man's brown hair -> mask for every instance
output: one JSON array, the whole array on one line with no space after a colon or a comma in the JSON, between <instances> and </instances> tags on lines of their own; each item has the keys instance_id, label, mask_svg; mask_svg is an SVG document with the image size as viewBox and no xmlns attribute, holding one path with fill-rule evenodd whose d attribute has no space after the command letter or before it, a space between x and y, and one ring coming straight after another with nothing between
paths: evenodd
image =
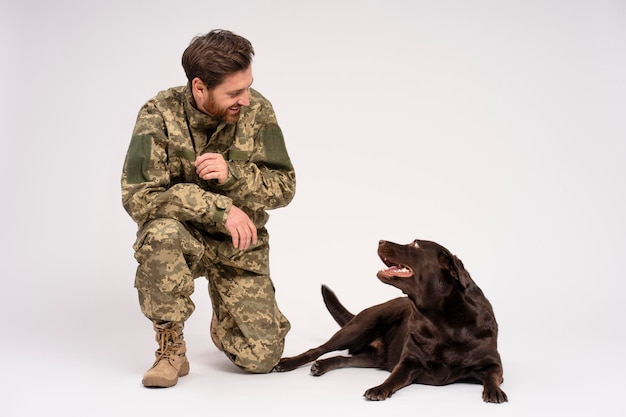
<instances>
[{"instance_id":1,"label":"man's brown hair","mask_svg":"<svg viewBox=\"0 0 626 417\"><path fill-rule=\"evenodd\" d=\"M182 65L184 69L189 83L196 77L200 78L206 86L210 89L220 84L226 76L238 71L246 69L250 66L254 55L254 50L251 43L246 39L227 30L218 29L201 36L195 36L182 55Z\"/></svg>"}]
</instances>

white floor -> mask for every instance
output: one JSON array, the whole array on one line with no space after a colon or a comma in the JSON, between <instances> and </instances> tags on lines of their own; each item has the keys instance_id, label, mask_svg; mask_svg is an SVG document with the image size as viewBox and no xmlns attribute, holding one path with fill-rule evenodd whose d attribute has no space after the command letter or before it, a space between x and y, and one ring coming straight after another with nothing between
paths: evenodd
<instances>
[{"instance_id":1,"label":"white floor","mask_svg":"<svg viewBox=\"0 0 626 417\"><path fill-rule=\"evenodd\" d=\"M288 373L252 375L238 371L210 342L207 328L210 311L207 300L201 301L203 285L197 290L198 307L185 329L192 371L171 389L146 389L141 384L141 376L150 365L156 345L148 322L137 314L128 314L129 305L121 302L120 311L106 320L98 309L76 317L42 316L40 322L30 329L15 326L9 319L2 345L5 376L0 383L3 400L3 414L7 416L38 416L48 413L61 413L68 416L165 415L170 411L176 415L201 416L226 413L235 416L274 414L312 416L345 413L352 415L373 416L411 412L426 415L451 416L523 416L584 415L623 416L626 407L621 400L623 385L622 376L626 368L623 354L626 344L610 342L611 334L589 336L590 329L580 329L580 334L559 335L568 339L543 339L542 331L517 334L510 323L504 327L501 338L501 349L505 371L504 388L511 401L498 405L482 403L480 385L463 384L435 387L414 385L403 389L385 402L367 402L362 396L365 389L379 384L388 375L385 371L366 369L346 369L333 371L321 377L312 377L307 366ZM319 318L297 316L288 339L286 354L294 354L321 342L336 329L319 301Z\"/></svg>"}]
</instances>

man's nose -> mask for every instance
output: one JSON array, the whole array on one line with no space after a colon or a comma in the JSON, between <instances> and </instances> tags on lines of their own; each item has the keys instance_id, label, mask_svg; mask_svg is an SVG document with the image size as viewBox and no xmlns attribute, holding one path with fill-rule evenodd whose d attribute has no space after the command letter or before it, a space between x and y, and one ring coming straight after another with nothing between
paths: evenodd
<instances>
[{"instance_id":1,"label":"man's nose","mask_svg":"<svg viewBox=\"0 0 626 417\"><path fill-rule=\"evenodd\" d=\"M243 93L242 94L237 102L238 105L243 106L249 106L250 103L249 98L249 90L247 90Z\"/></svg>"}]
</instances>

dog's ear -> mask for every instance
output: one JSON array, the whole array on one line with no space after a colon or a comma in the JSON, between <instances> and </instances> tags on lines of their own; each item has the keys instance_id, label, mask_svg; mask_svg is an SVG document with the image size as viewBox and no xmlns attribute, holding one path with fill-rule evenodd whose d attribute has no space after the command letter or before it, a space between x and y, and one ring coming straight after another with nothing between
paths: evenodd
<instances>
[{"instance_id":1,"label":"dog's ear","mask_svg":"<svg viewBox=\"0 0 626 417\"><path fill-rule=\"evenodd\" d=\"M454 255L452 255L457 271L457 278L464 288L468 287L472 281L471 277L469 273L465 268L461 260Z\"/></svg>"},{"instance_id":2,"label":"dog's ear","mask_svg":"<svg viewBox=\"0 0 626 417\"><path fill-rule=\"evenodd\" d=\"M472 281L469 272L465 268L461 260L454 255L444 250L439 257L439 261L442 267L448 271L452 277L458 281L465 289L469 286Z\"/></svg>"}]
</instances>

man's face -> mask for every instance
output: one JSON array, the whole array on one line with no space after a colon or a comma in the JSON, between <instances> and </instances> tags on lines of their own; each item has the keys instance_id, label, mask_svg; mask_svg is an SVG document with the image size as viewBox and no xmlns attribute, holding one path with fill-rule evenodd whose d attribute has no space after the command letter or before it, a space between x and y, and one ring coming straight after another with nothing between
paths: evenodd
<instances>
[{"instance_id":1,"label":"man's face","mask_svg":"<svg viewBox=\"0 0 626 417\"><path fill-rule=\"evenodd\" d=\"M246 69L233 73L226 77L222 83L216 86L211 89L207 89L203 82L197 78L192 82L192 89L197 108L201 111L210 115L221 121L228 123L235 123L240 118L240 107L249 106L249 89L253 81L251 66Z\"/></svg>"}]
</instances>

